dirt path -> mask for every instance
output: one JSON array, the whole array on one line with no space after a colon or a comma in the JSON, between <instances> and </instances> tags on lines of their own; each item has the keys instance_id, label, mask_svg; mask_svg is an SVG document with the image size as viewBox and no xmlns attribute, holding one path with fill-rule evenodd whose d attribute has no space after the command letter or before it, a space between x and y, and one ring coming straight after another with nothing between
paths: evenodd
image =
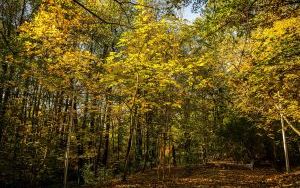
<instances>
[{"instance_id":1,"label":"dirt path","mask_svg":"<svg viewBox=\"0 0 300 188\"><path fill-rule=\"evenodd\" d=\"M288 174L279 173L271 169L256 169L252 170L248 169L242 169L219 167L208 165L202 166L196 166L188 168L186 167L175 167L170 169L170 173L166 168L166 176L163 182L162 179L158 180L157 174L157 170L150 170L140 174L136 174L129 177L127 182L123 182L119 180L115 180L110 183L99 187L174 187L178 188L185 187L204 187L202 188L211 187L249 187L253 188L262 187L300 187L300 171L296 171Z\"/></svg>"}]
</instances>

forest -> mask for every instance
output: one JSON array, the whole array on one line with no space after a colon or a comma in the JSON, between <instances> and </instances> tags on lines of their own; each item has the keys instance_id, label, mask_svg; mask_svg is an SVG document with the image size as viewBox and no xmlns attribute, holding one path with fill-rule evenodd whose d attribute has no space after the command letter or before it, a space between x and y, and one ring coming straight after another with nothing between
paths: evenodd
<instances>
[{"instance_id":1,"label":"forest","mask_svg":"<svg viewBox=\"0 0 300 188\"><path fill-rule=\"evenodd\" d=\"M300 187L300 0L0 0L0 187L194 187L246 186L281 187L287 180L288 187ZM187 6L198 17L192 21L179 16Z\"/></svg>"}]
</instances>

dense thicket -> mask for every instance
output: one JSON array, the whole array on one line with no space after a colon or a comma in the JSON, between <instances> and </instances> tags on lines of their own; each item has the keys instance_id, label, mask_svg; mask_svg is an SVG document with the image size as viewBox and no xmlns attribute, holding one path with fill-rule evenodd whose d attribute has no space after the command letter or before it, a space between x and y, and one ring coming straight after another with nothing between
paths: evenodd
<instances>
[{"instance_id":1,"label":"dense thicket","mask_svg":"<svg viewBox=\"0 0 300 188\"><path fill-rule=\"evenodd\" d=\"M127 174L155 167L162 169L159 178L164 178L164 169L169 166L198 164L213 160L233 160L248 163L252 160L272 163L276 168L282 168L284 163L284 146L288 152L291 165L299 165L300 149L299 136L300 102L300 29L299 0L264 0L176 1L70 0L5 0L0 2L0 65L0 185L18 186L22 183L32 186L73 182L80 184L102 183L115 176L121 176L125 181ZM175 8L191 4L200 15L193 24L176 17ZM282 134L286 140L286 146L282 142Z\"/></svg>"}]
</instances>

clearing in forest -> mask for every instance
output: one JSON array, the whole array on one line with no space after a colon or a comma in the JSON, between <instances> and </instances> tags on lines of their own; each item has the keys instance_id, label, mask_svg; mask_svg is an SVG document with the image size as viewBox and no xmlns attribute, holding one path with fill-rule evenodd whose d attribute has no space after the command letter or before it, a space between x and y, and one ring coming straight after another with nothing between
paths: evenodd
<instances>
[{"instance_id":1,"label":"clearing in forest","mask_svg":"<svg viewBox=\"0 0 300 188\"><path fill-rule=\"evenodd\" d=\"M300 187L300 171L295 171L289 174L280 173L270 168L254 168L254 170L238 168L235 167L231 168L227 166L216 166L207 164L209 165L201 165L190 167L173 167L165 169L165 177L164 182L160 177L159 181L157 174L157 169L150 170L130 176L126 182L119 180L115 180L103 186L97 186L100 187L179 187L177 188L186 187L254 187Z\"/></svg>"}]
</instances>

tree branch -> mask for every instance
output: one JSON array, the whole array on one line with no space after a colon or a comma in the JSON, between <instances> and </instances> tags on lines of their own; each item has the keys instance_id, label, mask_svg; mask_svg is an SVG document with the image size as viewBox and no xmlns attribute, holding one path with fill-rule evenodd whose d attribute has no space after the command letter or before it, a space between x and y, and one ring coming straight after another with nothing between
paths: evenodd
<instances>
[{"instance_id":1,"label":"tree branch","mask_svg":"<svg viewBox=\"0 0 300 188\"><path fill-rule=\"evenodd\" d=\"M292 129L296 134L298 134L299 137L300 135L300 131L293 126L286 117L287 116L283 116L285 115L283 114L281 109L280 106L279 107L276 103L275 106L279 112L282 116L283 118Z\"/></svg>"},{"instance_id":2,"label":"tree branch","mask_svg":"<svg viewBox=\"0 0 300 188\"><path fill-rule=\"evenodd\" d=\"M153 9L153 7L151 6L141 4L132 2L133 1L126 1L112 0L121 5L122 4L130 4L136 6L141 6Z\"/></svg>"},{"instance_id":3,"label":"tree branch","mask_svg":"<svg viewBox=\"0 0 300 188\"><path fill-rule=\"evenodd\" d=\"M7 47L12 54L15 55L17 54L11 47L10 43L7 39L3 31L0 31L2 37L4 42L6 43Z\"/></svg>"},{"instance_id":4,"label":"tree branch","mask_svg":"<svg viewBox=\"0 0 300 188\"><path fill-rule=\"evenodd\" d=\"M292 129L296 134L298 134L299 137L300 135L300 131L295 128L283 114L284 121L285 120L287 123Z\"/></svg>"},{"instance_id":5,"label":"tree branch","mask_svg":"<svg viewBox=\"0 0 300 188\"><path fill-rule=\"evenodd\" d=\"M123 26L127 26L120 23L112 22L111 22L104 19L99 16L84 5L77 0L73 0L73 2L85 10L93 16L95 17L103 23L105 24L116 25Z\"/></svg>"}]
</instances>

